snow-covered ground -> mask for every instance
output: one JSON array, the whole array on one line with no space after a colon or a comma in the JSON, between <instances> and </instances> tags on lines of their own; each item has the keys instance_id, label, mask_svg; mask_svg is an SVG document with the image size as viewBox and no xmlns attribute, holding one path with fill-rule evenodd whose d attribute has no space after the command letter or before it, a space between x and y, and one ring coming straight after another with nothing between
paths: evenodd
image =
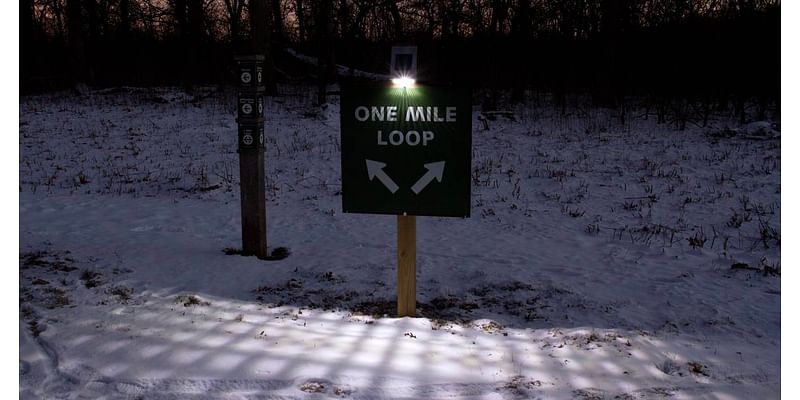
<instances>
[{"instance_id":1,"label":"snow-covered ground","mask_svg":"<svg viewBox=\"0 0 800 400\"><path fill-rule=\"evenodd\" d=\"M269 247L287 246L292 254L282 261L261 261L224 252L241 245L235 98L230 92L122 88L77 96L56 94L20 98L19 231L20 398L243 398L474 399L528 398L627 399L654 398L763 399L780 397L781 138L775 126L762 122L741 128L722 119L681 132L638 113L621 126L616 116L602 109L575 108L563 116L558 109L529 105L515 109L514 118L489 120L474 112L471 219L418 217L418 318L394 318L396 220L393 216L341 214L338 98L325 108L313 107L306 95L267 98L267 182Z\"/></svg>"}]
</instances>

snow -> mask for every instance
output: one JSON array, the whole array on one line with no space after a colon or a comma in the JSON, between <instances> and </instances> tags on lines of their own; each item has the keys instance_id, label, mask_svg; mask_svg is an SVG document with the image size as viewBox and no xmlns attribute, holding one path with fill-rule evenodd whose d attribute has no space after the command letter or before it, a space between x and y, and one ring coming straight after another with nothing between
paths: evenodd
<instances>
[{"instance_id":1,"label":"snow","mask_svg":"<svg viewBox=\"0 0 800 400\"><path fill-rule=\"evenodd\" d=\"M393 216L341 214L338 103L319 108L300 95L266 99L268 238L269 247L288 246L292 255L278 262L226 254L223 250L241 246L234 93L212 88L195 90L125 88L82 95L55 94L20 98L19 173L20 398L339 398L388 399L623 398L728 399L779 398L781 391L780 134L754 140L746 135L720 136L713 133L732 124L723 118L680 132L640 115L621 126L612 112L580 107L567 116L550 107L520 106L512 119L474 120L472 217L468 219L417 217L418 318L394 318L396 220Z\"/></svg>"}]
</instances>

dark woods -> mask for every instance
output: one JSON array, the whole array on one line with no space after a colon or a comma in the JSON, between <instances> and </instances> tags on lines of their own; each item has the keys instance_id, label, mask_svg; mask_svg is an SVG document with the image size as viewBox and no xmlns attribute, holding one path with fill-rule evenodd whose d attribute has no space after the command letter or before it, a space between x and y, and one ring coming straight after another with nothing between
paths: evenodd
<instances>
[{"instance_id":1,"label":"dark woods","mask_svg":"<svg viewBox=\"0 0 800 400\"><path fill-rule=\"evenodd\" d=\"M269 69L270 90L275 91L275 83L288 80L335 81L336 63L371 72L387 73L389 48L393 44L418 44L420 51L420 79L469 85L480 90L508 93L508 101L519 101L533 93L545 93L561 105L572 95L589 95L595 104L616 106L627 96L643 96L658 101L689 100L717 106L744 107L745 102L759 104L762 110L778 101L780 86L780 4L778 0L436 0L70 0L21 0L21 88L22 92L70 87L84 83L91 86L216 84L230 82L234 54L264 52L274 67ZM322 59L318 66L302 63L286 49Z\"/></svg>"}]
</instances>

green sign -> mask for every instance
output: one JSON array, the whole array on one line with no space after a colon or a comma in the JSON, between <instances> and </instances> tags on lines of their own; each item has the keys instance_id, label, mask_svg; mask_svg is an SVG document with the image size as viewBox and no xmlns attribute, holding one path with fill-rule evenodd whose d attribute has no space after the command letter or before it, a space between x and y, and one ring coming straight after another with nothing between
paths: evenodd
<instances>
[{"instance_id":1,"label":"green sign","mask_svg":"<svg viewBox=\"0 0 800 400\"><path fill-rule=\"evenodd\" d=\"M342 89L340 113L341 117L342 189L343 212L466 217L470 216L471 128L471 95L468 89L433 87L395 88L389 87L344 87Z\"/></svg>"}]
</instances>

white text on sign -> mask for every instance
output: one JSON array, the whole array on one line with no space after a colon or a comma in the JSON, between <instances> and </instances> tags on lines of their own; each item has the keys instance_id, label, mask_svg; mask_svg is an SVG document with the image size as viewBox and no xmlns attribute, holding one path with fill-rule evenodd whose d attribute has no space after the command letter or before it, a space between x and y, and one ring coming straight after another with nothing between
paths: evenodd
<instances>
[{"instance_id":1,"label":"white text on sign","mask_svg":"<svg viewBox=\"0 0 800 400\"><path fill-rule=\"evenodd\" d=\"M456 107L450 106L443 107L433 106L410 106L406 109L404 121L421 122L456 122ZM359 106L355 108L355 119L360 122L371 121L381 121L394 122L398 121L398 106Z\"/></svg>"},{"instance_id":2,"label":"white text on sign","mask_svg":"<svg viewBox=\"0 0 800 400\"><path fill-rule=\"evenodd\" d=\"M388 137L384 137L384 133L379 129L377 132L377 144L384 146L390 144L394 146L398 146L405 143L411 146L418 146L421 142L422 146L427 146L428 142L434 139L434 133L431 131L422 131L422 133L412 130L405 133L395 130L388 133Z\"/></svg>"},{"instance_id":3,"label":"white text on sign","mask_svg":"<svg viewBox=\"0 0 800 400\"><path fill-rule=\"evenodd\" d=\"M441 107L437 106L408 106L404 113L398 113L398 106L357 106L355 110L355 119L360 122L396 122L403 117L405 122L456 122L456 107L450 106ZM425 146L434 139L434 132L426 130L421 132L414 130L403 132L396 130L386 133L381 130L377 130L377 145L384 146L388 145L397 146L405 144L412 146L420 145Z\"/></svg>"}]
</instances>

